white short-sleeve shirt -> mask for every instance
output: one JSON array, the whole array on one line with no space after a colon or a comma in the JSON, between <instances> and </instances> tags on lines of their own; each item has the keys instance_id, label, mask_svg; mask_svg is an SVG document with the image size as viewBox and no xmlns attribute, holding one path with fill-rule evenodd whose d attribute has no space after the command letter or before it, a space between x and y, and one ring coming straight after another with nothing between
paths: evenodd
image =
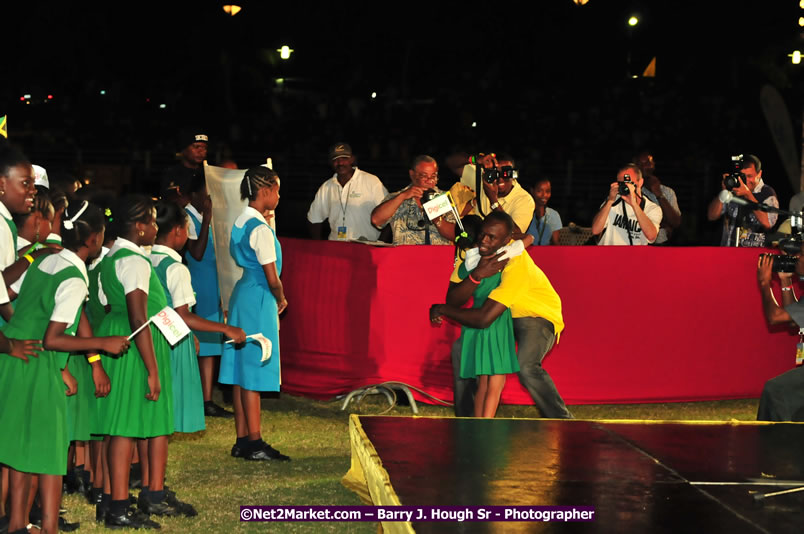
<instances>
[{"instance_id":1,"label":"white short-sleeve shirt","mask_svg":"<svg viewBox=\"0 0 804 534\"><path fill-rule=\"evenodd\" d=\"M0 271L4 270L16 261L16 251L14 245L14 239L11 230L5 221L0 221ZM0 304L8 303L10 300L7 293L7 289L4 283L0 282ZM6 219L12 219L12 215L1 201L0 203L0 215Z\"/></svg>"},{"instance_id":2,"label":"white short-sleeve shirt","mask_svg":"<svg viewBox=\"0 0 804 534\"><path fill-rule=\"evenodd\" d=\"M362 237L374 241L379 237L380 231L371 224L371 212L388 195L388 191L377 176L364 172L355 167L354 173L345 186L341 186L335 175L323 183L318 190L307 214L308 221L315 224L328 220L331 231L329 235L329 240L338 240L338 235L337 227L346 226L346 239L356 239Z\"/></svg>"},{"instance_id":3,"label":"white short-sleeve shirt","mask_svg":"<svg viewBox=\"0 0 804 534\"><path fill-rule=\"evenodd\" d=\"M147 295L149 291L151 270L150 262L141 256L128 256L119 260L115 264L115 272L118 279L123 286L124 294L127 295L133 291L138 289L144 291ZM121 249L128 249L147 256L143 249L130 241L119 237L109 251L109 254L112 255ZM108 304L100 279L98 294L100 303L104 306Z\"/></svg>"},{"instance_id":4,"label":"white short-sleeve shirt","mask_svg":"<svg viewBox=\"0 0 804 534\"><path fill-rule=\"evenodd\" d=\"M179 263L174 263L167 268L166 273L166 279L168 288L174 309L185 305L191 306L195 305L196 301L192 286L190 273L188 268L181 263L181 257L176 251L169 247L157 244L152 247L150 259L154 267L157 267L167 256Z\"/></svg>"},{"instance_id":5,"label":"white short-sleeve shirt","mask_svg":"<svg viewBox=\"0 0 804 534\"><path fill-rule=\"evenodd\" d=\"M273 232L266 226L260 225L251 232L249 239L249 244L256 254L258 262L262 265L266 265L277 261ZM267 224L262 214L248 205L241 214L235 221L234 225L241 229L251 218L256 218Z\"/></svg>"},{"instance_id":6,"label":"white short-sleeve shirt","mask_svg":"<svg viewBox=\"0 0 804 534\"><path fill-rule=\"evenodd\" d=\"M41 261L37 266L41 271L51 275L56 274L68 267L74 266L78 268L82 275L82 279L72 278L64 281L58 286L55 296L55 305L50 318L52 322L66 323L69 328L74 323L78 309L82 306L88 294L88 277L85 264L75 253L67 249L63 249L58 254L52 254Z\"/></svg>"}]
</instances>

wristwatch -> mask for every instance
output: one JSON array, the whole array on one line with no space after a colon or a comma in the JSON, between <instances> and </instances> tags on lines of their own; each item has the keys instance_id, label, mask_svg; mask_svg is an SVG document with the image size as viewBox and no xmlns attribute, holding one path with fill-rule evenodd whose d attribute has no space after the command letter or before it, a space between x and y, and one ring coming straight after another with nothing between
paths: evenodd
<instances>
[{"instance_id":1,"label":"wristwatch","mask_svg":"<svg viewBox=\"0 0 804 534\"><path fill-rule=\"evenodd\" d=\"M500 205L500 203L498 202L494 202L494 203L490 205L490 209L493 210L497 209Z\"/></svg>"}]
</instances>

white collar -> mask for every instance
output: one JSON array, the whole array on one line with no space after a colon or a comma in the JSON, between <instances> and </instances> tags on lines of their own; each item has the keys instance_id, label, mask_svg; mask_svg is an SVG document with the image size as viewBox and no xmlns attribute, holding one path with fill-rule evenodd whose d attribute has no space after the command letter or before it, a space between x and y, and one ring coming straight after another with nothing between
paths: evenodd
<instances>
[{"instance_id":1,"label":"white collar","mask_svg":"<svg viewBox=\"0 0 804 534\"><path fill-rule=\"evenodd\" d=\"M191 204L193 203L188 203L184 208L186 212L190 213L194 216L200 221L202 218L202 214Z\"/></svg>"},{"instance_id":2,"label":"white collar","mask_svg":"<svg viewBox=\"0 0 804 534\"><path fill-rule=\"evenodd\" d=\"M759 193L764 186L764 182L762 178L760 177L757 182L752 192L755 193Z\"/></svg>"},{"instance_id":3,"label":"white collar","mask_svg":"<svg viewBox=\"0 0 804 534\"><path fill-rule=\"evenodd\" d=\"M24 247L31 245L31 242L25 238L21 236L17 236L17 248L18 250Z\"/></svg>"},{"instance_id":4,"label":"white collar","mask_svg":"<svg viewBox=\"0 0 804 534\"><path fill-rule=\"evenodd\" d=\"M1 215L6 219L12 219L12 216L8 209L3 202L0 202L0 215Z\"/></svg>"},{"instance_id":5,"label":"white collar","mask_svg":"<svg viewBox=\"0 0 804 534\"><path fill-rule=\"evenodd\" d=\"M78 268L82 275L86 284L89 285L88 276L87 272L86 265L81 258L77 256L74 252L68 249L64 248L57 254L62 258L74 265Z\"/></svg>"},{"instance_id":6,"label":"white collar","mask_svg":"<svg viewBox=\"0 0 804 534\"><path fill-rule=\"evenodd\" d=\"M143 248L128 240L122 237L118 237L111 248L109 253L113 253L119 250L124 248L138 253L143 255L147 255Z\"/></svg>"},{"instance_id":7,"label":"white collar","mask_svg":"<svg viewBox=\"0 0 804 534\"><path fill-rule=\"evenodd\" d=\"M262 223L268 224L267 222L261 213L255 209L249 206L246 206L243 213L249 215L249 218L255 218L259 219Z\"/></svg>"},{"instance_id":8,"label":"white collar","mask_svg":"<svg viewBox=\"0 0 804 534\"><path fill-rule=\"evenodd\" d=\"M100 254L98 258L94 259L90 264L89 269L91 270L95 268L102 260L108 253L110 249L104 246L102 246L101 254Z\"/></svg>"},{"instance_id":9,"label":"white collar","mask_svg":"<svg viewBox=\"0 0 804 534\"><path fill-rule=\"evenodd\" d=\"M167 246L159 244L154 244L151 250L151 253L160 253L166 255L179 262L183 261L182 260L181 256L173 249Z\"/></svg>"},{"instance_id":10,"label":"white collar","mask_svg":"<svg viewBox=\"0 0 804 534\"><path fill-rule=\"evenodd\" d=\"M352 168L354 171L350 179L347 183L347 185L353 181L356 181L357 178L360 173L361 172L357 166L356 166ZM337 173L333 173L332 180L338 185L342 188L346 186L341 186L339 180L338 182L338 178Z\"/></svg>"}]
</instances>

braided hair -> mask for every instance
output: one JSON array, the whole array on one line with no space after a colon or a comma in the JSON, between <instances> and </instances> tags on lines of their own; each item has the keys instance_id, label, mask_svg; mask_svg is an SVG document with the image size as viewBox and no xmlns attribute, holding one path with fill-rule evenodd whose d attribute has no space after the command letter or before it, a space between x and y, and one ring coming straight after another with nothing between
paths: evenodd
<instances>
[{"instance_id":1,"label":"braided hair","mask_svg":"<svg viewBox=\"0 0 804 534\"><path fill-rule=\"evenodd\" d=\"M256 200L258 191L263 187L270 187L276 184L278 180L278 176L276 172L267 167L260 165L248 169L245 174L240 186L241 199L251 201Z\"/></svg>"}]
</instances>

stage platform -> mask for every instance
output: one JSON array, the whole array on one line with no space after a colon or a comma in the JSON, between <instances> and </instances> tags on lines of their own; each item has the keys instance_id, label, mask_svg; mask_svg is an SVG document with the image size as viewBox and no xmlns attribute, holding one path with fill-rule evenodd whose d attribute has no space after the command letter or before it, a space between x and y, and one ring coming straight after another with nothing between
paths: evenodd
<instances>
[{"instance_id":1,"label":"stage platform","mask_svg":"<svg viewBox=\"0 0 804 534\"><path fill-rule=\"evenodd\" d=\"M517 522L383 522L384 532L442 533L537 532L629 533L801 533L804 529L804 492L768 497L758 504L754 496L804 486L804 423L606 421L531 419L488 419L366 416L350 416L351 468L343 483L358 493L366 504L438 506L594 506L594 522L561 523Z\"/></svg>"}]
</instances>

